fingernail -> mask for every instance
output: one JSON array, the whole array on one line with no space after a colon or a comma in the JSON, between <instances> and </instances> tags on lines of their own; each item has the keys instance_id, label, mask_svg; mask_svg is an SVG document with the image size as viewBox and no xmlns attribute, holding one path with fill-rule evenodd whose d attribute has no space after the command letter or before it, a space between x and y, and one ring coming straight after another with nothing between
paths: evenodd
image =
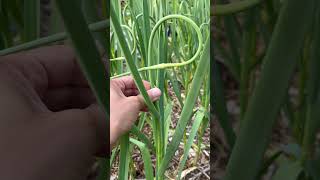
<instances>
[{"instance_id":1,"label":"fingernail","mask_svg":"<svg viewBox=\"0 0 320 180\"><path fill-rule=\"evenodd\" d=\"M157 100L161 95L161 90L158 88L154 88L150 90L149 90L151 97L152 100Z\"/></svg>"}]
</instances>

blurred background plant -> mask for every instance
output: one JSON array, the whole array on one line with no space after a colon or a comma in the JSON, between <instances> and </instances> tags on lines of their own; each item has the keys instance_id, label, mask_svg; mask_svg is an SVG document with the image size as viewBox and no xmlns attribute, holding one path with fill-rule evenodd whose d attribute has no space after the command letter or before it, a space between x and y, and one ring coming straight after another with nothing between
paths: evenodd
<instances>
[{"instance_id":1,"label":"blurred background plant","mask_svg":"<svg viewBox=\"0 0 320 180\"><path fill-rule=\"evenodd\" d=\"M212 137L214 157L211 161L213 179L238 180L266 179L279 180L316 180L320 179L319 169L320 165L319 137L320 119L319 109L320 101L319 97L320 57L320 3L316 0L301 1L297 0L272 0L268 1L260 0L218 0L213 4L211 14L213 19L212 34L213 50L211 57L213 75L211 80L213 89L212 108L213 118L220 123L213 123L215 133Z\"/></svg>"},{"instance_id":2,"label":"blurred background plant","mask_svg":"<svg viewBox=\"0 0 320 180\"><path fill-rule=\"evenodd\" d=\"M108 47L108 34L109 21L107 15L107 0L70 0L66 1L58 0L54 1L46 0L0 0L0 56L34 48L45 45L60 44L71 44L77 53L80 65L88 81L96 96L98 101L104 108L105 112L109 113L109 102L108 98L109 94L109 81L106 75L104 64L101 60L103 54L107 53ZM106 158L97 158L97 163L99 166L94 165L92 172L88 177L97 177L93 174L98 173L97 179L105 180L108 176L108 169L109 164ZM100 171L96 168L100 167Z\"/></svg>"}]
</instances>

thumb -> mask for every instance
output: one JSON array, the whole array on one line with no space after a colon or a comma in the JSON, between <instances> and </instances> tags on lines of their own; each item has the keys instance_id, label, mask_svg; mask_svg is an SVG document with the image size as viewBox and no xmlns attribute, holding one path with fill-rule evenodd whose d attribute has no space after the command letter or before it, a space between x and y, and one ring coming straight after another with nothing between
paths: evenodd
<instances>
[{"instance_id":1,"label":"thumb","mask_svg":"<svg viewBox=\"0 0 320 180\"><path fill-rule=\"evenodd\" d=\"M151 100L153 102L159 99L161 95L161 90L158 88L153 88L149 90L148 89L147 93Z\"/></svg>"},{"instance_id":2,"label":"thumb","mask_svg":"<svg viewBox=\"0 0 320 180\"><path fill-rule=\"evenodd\" d=\"M160 89L158 88L155 88L151 89L147 91L148 95L150 98L152 102L156 101L160 98L161 94L162 94ZM147 112L148 112L148 108L145 106L141 108L142 111Z\"/></svg>"}]
</instances>

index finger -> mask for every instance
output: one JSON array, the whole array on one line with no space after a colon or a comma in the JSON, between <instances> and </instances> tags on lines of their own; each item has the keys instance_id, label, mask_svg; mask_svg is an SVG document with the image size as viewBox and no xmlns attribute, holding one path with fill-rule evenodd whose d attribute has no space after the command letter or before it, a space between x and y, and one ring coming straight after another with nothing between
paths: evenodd
<instances>
[{"instance_id":1,"label":"index finger","mask_svg":"<svg viewBox=\"0 0 320 180\"><path fill-rule=\"evenodd\" d=\"M132 76L126 76L112 80L115 81L118 86L121 90L123 92L127 91L125 90L134 89L138 89L134 80ZM147 81L143 80L144 88L145 86L146 90L149 90L151 87L150 83Z\"/></svg>"}]
</instances>

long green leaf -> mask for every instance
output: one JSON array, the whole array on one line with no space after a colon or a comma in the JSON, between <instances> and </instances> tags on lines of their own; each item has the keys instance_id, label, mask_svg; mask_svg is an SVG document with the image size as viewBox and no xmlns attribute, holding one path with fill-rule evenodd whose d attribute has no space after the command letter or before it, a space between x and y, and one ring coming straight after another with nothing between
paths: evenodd
<instances>
[{"instance_id":1,"label":"long green leaf","mask_svg":"<svg viewBox=\"0 0 320 180\"><path fill-rule=\"evenodd\" d=\"M147 53L148 48L148 44L151 32L150 28L149 11L149 5L148 0L143 0L143 23L145 32L144 33L144 46L146 50ZM147 63L146 65L148 65Z\"/></svg>"},{"instance_id":2,"label":"long green leaf","mask_svg":"<svg viewBox=\"0 0 320 180\"><path fill-rule=\"evenodd\" d=\"M93 0L82 0L82 9L84 13L87 23L94 23L100 21L101 18L99 17L98 12L99 9L98 8L100 5L97 1ZM98 41L103 48L106 49L107 43L107 36L106 31L100 31L102 32L97 32L93 33L93 35Z\"/></svg>"},{"instance_id":3,"label":"long green leaf","mask_svg":"<svg viewBox=\"0 0 320 180\"><path fill-rule=\"evenodd\" d=\"M244 25L242 48L242 61L241 71L240 76L241 74L240 91L240 116L241 120L242 120L245 114L247 108L247 104L249 99L249 93L250 71L250 64L255 61L256 43L256 23L255 19L256 9L250 9L246 14L245 18ZM240 128L241 126L241 122L240 122Z\"/></svg>"},{"instance_id":4,"label":"long green leaf","mask_svg":"<svg viewBox=\"0 0 320 180\"><path fill-rule=\"evenodd\" d=\"M173 103L172 102L168 102L165 108L164 115L164 119L165 121L164 125L165 129L164 136L165 143L164 145L166 149L168 142L169 130L171 122L171 116L173 105Z\"/></svg>"},{"instance_id":5,"label":"long green leaf","mask_svg":"<svg viewBox=\"0 0 320 180\"><path fill-rule=\"evenodd\" d=\"M145 176L147 180L151 180L154 179L153 170L152 165L151 156L147 147L145 144L134 139L130 138L130 142L138 146L141 152L143 161L144 162Z\"/></svg>"},{"instance_id":6,"label":"long green leaf","mask_svg":"<svg viewBox=\"0 0 320 180\"><path fill-rule=\"evenodd\" d=\"M109 167L108 159L104 158L102 158L99 160L99 164L100 168L99 169L101 173L100 172L97 178L97 180L108 180L106 179L110 177L108 177L108 172L110 168Z\"/></svg>"},{"instance_id":7,"label":"long green leaf","mask_svg":"<svg viewBox=\"0 0 320 180\"><path fill-rule=\"evenodd\" d=\"M109 123L109 84L108 75L106 72L105 67L100 57L98 50L89 30L84 17L81 11L80 6L74 5L78 2L75 0L56 0L57 6L62 17L64 21L64 25L71 40L74 48L78 56L79 63L81 68L85 75L94 93L97 98L98 103L103 107L106 114L106 125L110 124ZM102 171L100 176L104 177L108 176L109 172L107 171ZM108 164L106 162L106 167ZM72 9L72 11L69 10ZM81 31L78 30L81 29Z\"/></svg>"},{"instance_id":8,"label":"long green leaf","mask_svg":"<svg viewBox=\"0 0 320 180\"><path fill-rule=\"evenodd\" d=\"M224 92L223 83L221 77L221 73L220 66L214 58L213 61L213 70L212 68L213 74L211 78L212 88L213 98L211 98L213 107L213 113L217 115L219 123L222 128L225 135L227 141L230 147L230 149L232 149L235 142L236 137L229 117L224 96Z\"/></svg>"},{"instance_id":9,"label":"long green leaf","mask_svg":"<svg viewBox=\"0 0 320 180\"><path fill-rule=\"evenodd\" d=\"M133 126L131 130L131 133L137 136L140 140L141 141L145 144L153 151L155 151L154 148L154 147L150 141L147 137L148 136L144 135L142 132L141 133L137 126Z\"/></svg>"},{"instance_id":10,"label":"long green leaf","mask_svg":"<svg viewBox=\"0 0 320 180\"><path fill-rule=\"evenodd\" d=\"M181 178L181 174L187 160L189 154L189 150L190 150L196 135L199 128L203 119L204 119L205 113L204 114L204 109L199 109L201 110L198 110L195 116L195 118L189 135L187 143L184 147L184 150L183 157L179 164L177 180L178 180Z\"/></svg>"},{"instance_id":11,"label":"long green leaf","mask_svg":"<svg viewBox=\"0 0 320 180\"><path fill-rule=\"evenodd\" d=\"M37 39L40 35L40 0L25 0L24 3L24 41L27 42Z\"/></svg>"},{"instance_id":12,"label":"long green leaf","mask_svg":"<svg viewBox=\"0 0 320 180\"><path fill-rule=\"evenodd\" d=\"M256 179L261 179L263 175L267 173L271 164L272 164L278 159L280 155L282 155L283 152L282 151L278 151L276 152L272 155L266 159L261 167Z\"/></svg>"},{"instance_id":13,"label":"long green leaf","mask_svg":"<svg viewBox=\"0 0 320 180\"><path fill-rule=\"evenodd\" d=\"M119 180L126 180L128 179L129 171L129 134L124 134L120 139L120 151L119 174Z\"/></svg>"},{"instance_id":14,"label":"long green leaf","mask_svg":"<svg viewBox=\"0 0 320 180\"><path fill-rule=\"evenodd\" d=\"M240 39L238 38L239 34L240 33L236 27L238 22L237 23L237 19L232 15L226 15L228 16L221 17L224 23L224 26L226 34L226 38L229 45L230 49L231 58L226 60L229 60L228 64L229 64L232 71L234 71L235 75L235 77L234 78L238 80L238 77L240 77L240 71L241 67L240 60L240 55L239 51L240 43ZM223 0L219 0L221 1Z\"/></svg>"},{"instance_id":15,"label":"long green leaf","mask_svg":"<svg viewBox=\"0 0 320 180\"><path fill-rule=\"evenodd\" d=\"M309 176L313 178L315 180L320 179L320 170L319 172L320 166L320 154L318 151L317 155L316 155L314 160L310 160L305 163L306 164L305 171L308 175Z\"/></svg>"},{"instance_id":16,"label":"long green leaf","mask_svg":"<svg viewBox=\"0 0 320 180\"><path fill-rule=\"evenodd\" d=\"M303 142L303 153L302 162L308 159L312 159L314 154L313 150L314 148L314 143L316 139L316 135L320 127L320 113L319 109L320 105L320 69L319 71L320 63L319 59L320 55L320 4L317 0L317 10L315 18L314 30L313 32L314 38L312 46L311 56L309 66L309 77L307 106L308 106L304 137Z\"/></svg>"},{"instance_id":17,"label":"long green leaf","mask_svg":"<svg viewBox=\"0 0 320 180\"><path fill-rule=\"evenodd\" d=\"M294 162L287 160L283 160L279 166L279 168L276 173L272 178L272 180L297 180L302 170L302 168L299 162Z\"/></svg>"},{"instance_id":18,"label":"long green leaf","mask_svg":"<svg viewBox=\"0 0 320 180\"><path fill-rule=\"evenodd\" d=\"M10 29L10 27L13 25L10 22L10 21L7 8L8 5L5 3L0 2L0 4L2 7L0 9L0 36L2 37L3 41L4 47L7 47L5 48L12 46L13 42L13 38L14 38L12 33ZM4 6L6 7L3 7Z\"/></svg>"},{"instance_id":19,"label":"long green leaf","mask_svg":"<svg viewBox=\"0 0 320 180\"><path fill-rule=\"evenodd\" d=\"M50 35L58 33L63 32L63 28L64 29L62 20L58 10L54 1L51 1L50 8L51 6L50 10L51 8L50 17L50 23L49 28L50 26L49 33Z\"/></svg>"},{"instance_id":20,"label":"long green leaf","mask_svg":"<svg viewBox=\"0 0 320 180\"><path fill-rule=\"evenodd\" d=\"M65 26L69 36L77 53L81 67L85 75L89 82L90 87L92 88L95 94L100 105L104 107L106 113L109 112L108 103L109 105L109 96L108 79L106 71L103 63L101 59L95 43L87 26L86 22L79 6L75 5L78 2L75 0L67 0L69 1L61 0L56 0L57 6L59 10L64 21ZM72 11L69 10L72 9ZM81 29L81 31L78 30Z\"/></svg>"}]
</instances>

